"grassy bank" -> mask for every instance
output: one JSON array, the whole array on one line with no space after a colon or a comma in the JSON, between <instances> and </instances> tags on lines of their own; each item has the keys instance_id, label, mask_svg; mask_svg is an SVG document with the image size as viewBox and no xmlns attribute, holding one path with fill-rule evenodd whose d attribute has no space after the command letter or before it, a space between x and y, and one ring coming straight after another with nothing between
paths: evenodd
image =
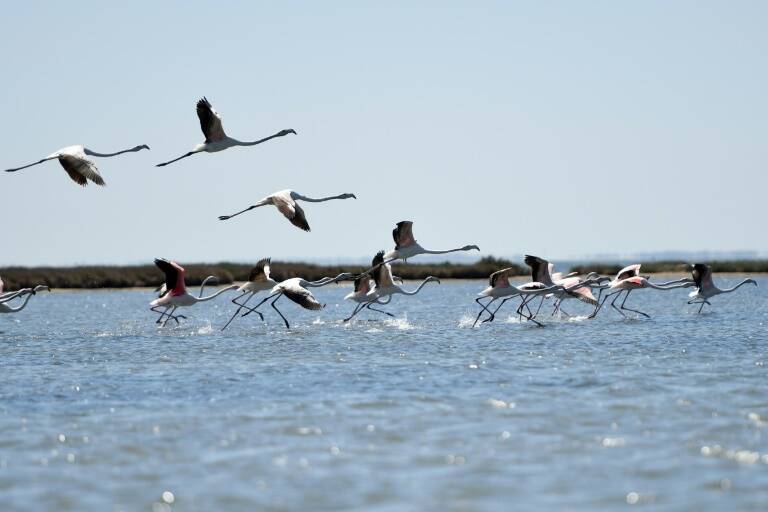
<instances>
[{"instance_id":1,"label":"grassy bank","mask_svg":"<svg viewBox=\"0 0 768 512\"><path fill-rule=\"evenodd\" d=\"M106 288L157 287L165 277L154 265L138 266L37 267L33 268L19 267L0 268L0 276L5 281L7 291L39 284L45 284L53 288ZM520 275L527 273L526 269L507 260L486 257L472 264L439 263L421 264L417 263L397 264L393 266L393 273L405 279L422 279L430 275L442 278L486 278L491 273L503 267L516 267ZM326 276L335 276L342 272L360 272L368 268L359 265L335 266L300 263L285 263L275 260L272 264L272 277L277 280L298 276L310 280L316 280ZM224 263L215 264L185 264L188 285L197 285L208 275L216 275L222 284L246 281L252 264Z\"/></svg>"},{"instance_id":2,"label":"grassy bank","mask_svg":"<svg viewBox=\"0 0 768 512\"><path fill-rule=\"evenodd\" d=\"M71 267L14 267L0 268L0 275L6 283L6 291L42 284L55 288L92 289L102 288L157 287L163 280L163 274L153 265L139 266L93 266ZM486 256L473 264L439 263L417 263L397 264L393 266L393 273L405 279L421 279L430 275L446 279L485 279L493 272L502 268L511 267L517 270L516 274L522 276L529 274L528 267L506 260ZM272 276L278 280L299 276L313 281L326 276L334 276L342 272L361 272L367 267L352 265L345 266L298 263L284 263L275 260L272 265ZM214 264L186 264L188 285L198 285L207 275L216 275L220 280L220 285L247 280L252 264L224 263ZM768 273L768 260L709 261L714 272L759 273ZM688 263L680 261L654 261L643 263L642 271L648 273L669 272L688 273ZM589 263L575 266L570 270L585 274L592 271L605 275L615 275L623 265L602 263Z\"/></svg>"}]
</instances>

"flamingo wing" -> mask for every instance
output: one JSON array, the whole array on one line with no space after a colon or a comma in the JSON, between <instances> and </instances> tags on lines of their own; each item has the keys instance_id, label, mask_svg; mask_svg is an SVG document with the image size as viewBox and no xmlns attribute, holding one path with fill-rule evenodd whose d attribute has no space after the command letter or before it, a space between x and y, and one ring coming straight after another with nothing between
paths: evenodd
<instances>
[{"instance_id":1,"label":"flamingo wing","mask_svg":"<svg viewBox=\"0 0 768 512\"><path fill-rule=\"evenodd\" d=\"M248 279L251 282L265 282L269 279L270 275L270 268L271 258L263 258L257 262L255 266L250 271Z\"/></svg>"},{"instance_id":2,"label":"flamingo wing","mask_svg":"<svg viewBox=\"0 0 768 512\"><path fill-rule=\"evenodd\" d=\"M412 245L416 242L413 235L412 230L413 221L402 221L397 223L396 227L392 233L395 244L395 250Z\"/></svg>"},{"instance_id":3,"label":"flamingo wing","mask_svg":"<svg viewBox=\"0 0 768 512\"><path fill-rule=\"evenodd\" d=\"M549 267L550 263L546 259L531 255L525 255L524 261L531 269L532 278L534 282L546 283L551 282L552 279L550 275Z\"/></svg>"},{"instance_id":4,"label":"flamingo wing","mask_svg":"<svg viewBox=\"0 0 768 512\"><path fill-rule=\"evenodd\" d=\"M223 128L220 115L215 110L207 98L204 97L197 102L196 109L198 117L200 121L201 129L205 136L205 142L208 143L226 138Z\"/></svg>"},{"instance_id":5,"label":"flamingo wing","mask_svg":"<svg viewBox=\"0 0 768 512\"><path fill-rule=\"evenodd\" d=\"M374 281L376 286L381 286L381 275L384 259L384 251L379 251L374 257L371 264L372 270L372 277Z\"/></svg>"},{"instance_id":6,"label":"flamingo wing","mask_svg":"<svg viewBox=\"0 0 768 512\"><path fill-rule=\"evenodd\" d=\"M84 157L75 156L66 154L63 154L58 157L58 161L73 181L82 186L86 186L89 179L97 185L104 186L105 183L94 163Z\"/></svg>"},{"instance_id":7,"label":"flamingo wing","mask_svg":"<svg viewBox=\"0 0 768 512\"><path fill-rule=\"evenodd\" d=\"M714 287L712 276L711 267L705 264L698 263L693 265L692 276L698 289L701 289L710 287Z\"/></svg>"},{"instance_id":8,"label":"flamingo wing","mask_svg":"<svg viewBox=\"0 0 768 512\"><path fill-rule=\"evenodd\" d=\"M1 277L0 280L0 294L3 293L4 287L4 283Z\"/></svg>"},{"instance_id":9,"label":"flamingo wing","mask_svg":"<svg viewBox=\"0 0 768 512\"><path fill-rule=\"evenodd\" d=\"M161 258L155 258L154 262L157 267L164 273L166 278L165 283L166 290L172 290L176 288L179 283L180 277L182 285L185 272L184 268L174 262Z\"/></svg>"},{"instance_id":10,"label":"flamingo wing","mask_svg":"<svg viewBox=\"0 0 768 512\"><path fill-rule=\"evenodd\" d=\"M366 274L354 280L354 293L364 295L369 292L371 288L370 284L371 280L370 275Z\"/></svg>"},{"instance_id":11,"label":"flamingo wing","mask_svg":"<svg viewBox=\"0 0 768 512\"><path fill-rule=\"evenodd\" d=\"M625 267L618 272L615 280L618 281L630 278L631 277L638 276L641 264L634 264Z\"/></svg>"},{"instance_id":12,"label":"flamingo wing","mask_svg":"<svg viewBox=\"0 0 768 512\"><path fill-rule=\"evenodd\" d=\"M496 288L506 288L510 286L509 279L510 275L513 270L512 268L506 268L490 274L489 282L490 286Z\"/></svg>"},{"instance_id":13,"label":"flamingo wing","mask_svg":"<svg viewBox=\"0 0 768 512\"><path fill-rule=\"evenodd\" d=\"M282 288L283 294L292 301L309 310L321 310L324 306L318 302L314 296L306 289L299 286L293 286Z\"/></svg>"}]
</instances>

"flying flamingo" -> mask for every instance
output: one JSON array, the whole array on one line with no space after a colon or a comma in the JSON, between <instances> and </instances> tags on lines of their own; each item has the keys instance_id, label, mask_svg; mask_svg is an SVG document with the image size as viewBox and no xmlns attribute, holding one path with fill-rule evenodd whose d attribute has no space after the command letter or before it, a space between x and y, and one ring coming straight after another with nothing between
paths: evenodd
<instances>
[{"instance_id":1,"label":"flying flamingo","mask_svg":"<svg viewBox=\"0 0 768 512\"><path fill-rule=\"evenodd\" d=\"M211 275L206 277L201 283L198 294L198 298L202 297L206 286L211 281L218 281L217 277ZM164 281L159 287L153 291L158 292L158 298L161 298L168 293L168 287ZM157 324L161 324L168 311L172 309L173 306L167 305L156 321ZM175 315L169 318L175 320L178 325L179 323L179 319L186 319L187 317L183 315Z\"/></svg>"},{"instance_id":2,"label":"flying flamingo","mask_svg":"<svg viewBox=\"0 0 768 512\"><path fill-rule=\"evenodd\" d=\"M480 250L477 245L467 245L459 248L447 250L431 250L425 249L418 244L414 237L412 228L413 226L413 221L402 221L397 223L396 227L392 233L395 244L395 249L384 254L384 263L390 263L401 258L404 262L409 258L422 254L444 254L463 251Z\"/></svg>"},{"instance_id":3,"label":"flying flamingo","mask_svg":"<svg viewBox=\"0 0 768 512\"><path fill-rule=\"evenodd\" d=\"M74 145L63 148L40 160L34 163L20 167L6 170L5 172L14 172L51 160L57 159L69 176L73 180L80 185L86 186L89 180L98 185L104 186L105 182L99 172L97 166L86 156L106 157L110 157L129 152L135 152L145 149L151 149L146 145L141 145L133 148L111 153L104 154L95 152L86 148L82 145Z\"/></svg>"},{"instance_id":4,"label":"flying flamingo","mask_svg":"<svg viewBox=\"0 0 768 512\"><path fill-rule=\"evenodd\" d=\"M626 319L626 315L622 310L634 312L649 318L651 317L643 312L625 307L625 303L630 293L636 289L650 288L660 290L667 290L691 286L690 279L685 278L657 284L651 283L648 278L639 274L641 264L634 264L621 269L613 280L609 283L607 288L615 291L608 293L598 305L595 310L588 318L594 318L610 296L615 296L610 305ZM619 308L615 305L617 301L623 292L627 292Z\"/></svg>"},{"instance_id":5,"label":"flying flamingo","mask_svg":"<svg viewBox=\"0 0 768 512\"><path fill-rule=\"evenodd\" d=\"M155 165L161 167L198 153L203 152L211 153L221 151L236 146L251 146L260 144L274 138L297 133L292 129L282 130L273 135L267 137L253 142L243 142L227 136L224 131L222 126L221 117L214 109L210 102L204 97L197 102L196 109L202 131L205 137L205 142L197 145L189 152L175 159Z\"/></svg>"},{"instance_id":6,"label":"flying flamingo","mask_svg":"<svg viewBox=\"0 0 768 512\"><path fill-rule=\"evenodd\" d=\"M0 313L13 313L18 312L24 309L32 296L33 295L40 291L50 291L49 287L45 285L38 285L33 288L24 288L14 292L3 293L4 284L1 278L0 280ZM6 304L18 297L24 297L26 294L26 297L20 305L15 307Z\"/></svg>"},{"instance_id":7,"label":"flying flamingo","mask_svg":"<svg viewBox=\"0 0 768 512\"><path fill-rule=\"evenodd\" d=\"M720 289L713 283L711 267L705 264L696 263L692 267L693 282L697 288L689 294L689 299L688 304L701 303L698 313L700 314L705 304L711 305L708 299L717 295L732 292L745 284L753 284L757 287L757 282L752 279L745 279L733 287L725 289Z\"/></svg>"},{"instance_id":8,"label":"flying flamingo","mask_svg":"<svg viewBox=\"0 0 768 512\"><path fill-rule=\"evenodd\" d=\"M585 303L596 307L599 303L599 299L603 291L608 286L601 284L605 281L610 281L610 278L599 276L596 272L591 272L582 278L577 275L570 275L562 278L560 273L552 273L553 283L563 286L565 289L556 300L552 314L553 316L561 311L570 317L561 307L563 301L569 299L577 299ZM597 298L592 294L592 287L600 289L600 293Z\"/></svg>"},{"instance_id":9,"label":"flying flamingo","mask_svg":"<svg viewBox=\"0 0 768 512\"><path fill-rule=\"evenodd\" d=\"M245 209L231 215L219 216L219 220L227 220L258 207L269 205L274 205L292 224L301 229L308 232L310 228L303 210L296 201L318 202L322 202L330 200L356 198L354 194L348 193L316 199L303 196L290 189L286 189L274 193Z\"/></svg>"},{"instance_id":10,"label":"flying flamingo","mask_svg":"<svg viewBox=\"0 0 768 512\"><path fill-rule=\"evenodd\" d=\"M391 300L391 295L384 300L377 299L376 301L370 301L368 294L375 288L375 284L370 274L364 274L354 279L354 291L345 296L344 299L358 302L358 304L350 317L351 318L364 308L385 314L391 317L395 316L391 313L374 308L372 304L388 304ZM393 275L393 280L403 282L399 277Z\"/></svg>"},{"instance_id":11,"label":"flying flamingo","mask_svg":"<svg viewBox=\"0 0 768 512\"><path fill-rule=\"evenodd\" d=\"M422 281L415 290L407 291L395 284L390 265L384 261L384 251L379 251L372 261L372 276L376 286L366 294L367 301L366 304L372 304L378 301L380 304L384 298L389 298L393 295L399 294L411 296L416 295L428 282L435 282L440 283L439 279L433 276L429 276ZM352 315L344 320L345 323L352 319L364 307L358 307Z\"/></svg>"},{"instance_id":12,"label":"flying flamingo","mask_svg":"<svg viewBox=\"0 0 768 512\"><path fill-rule=\"evenodd\" d=\"M249 274L248 281L244 283L236 290L242 293L231 300L238 308L227 323L221 330L225 330L243 308L249 309L246 303L259 292L269 290L279 283L270 277L270 270L271 258L265 258L258 261ZM263 314L253 309L254 312L263 320ZM238 302L238 299L248 296L243 302Z\"/></svg>"},{"instance_id":13,"label":"flying flamingo","mask_svg":"<svg viewBox=\"0 0 768 512\"><path fill-rule=\"evenodd\" d=\"M204 302L215 298L227 291L237 288L237 285L231 285L205 297L196 297L188 293L186 289L185 280L186 270L177 263L160 258L154 260L155 265L165 274L166 280L165 284L168 291L163 295L150 303L151 311L161 314L161 320L163 315L167 315L167 318L163 321L162 326L165 326L169 319L175 319L178 323L178 317L173 315L178 307L189 307L199 302ZM157 311L161 307L167 308L164 311ZM169 307L172 309L167 313Z\"/></svg>"},{"instance_id":14,"label":"flying flamingo","mask_svg":"<svg viewBox=\"0 0 768 512\"><path fill-rule=\"evenodd\" d=\"M316 281L308 281L302 278L297 277L288 279L278 283L271 288L270 295L265 298L258 304L252 308L244 307L249 310L242 315L244 317L253 312L257 312L256 309L270 299L274 298L270 304L275 311L280 315L284 322L287 329L291 329L288 321L275 304L282 296L285 296L302 307L309 310L319 310L324 308L325 304L320 304L308 289L311 287L320 287L343 280L351 278L353 274L347 273L342 273L335 277L326 277Z\"/></svg>"}]
</instances>

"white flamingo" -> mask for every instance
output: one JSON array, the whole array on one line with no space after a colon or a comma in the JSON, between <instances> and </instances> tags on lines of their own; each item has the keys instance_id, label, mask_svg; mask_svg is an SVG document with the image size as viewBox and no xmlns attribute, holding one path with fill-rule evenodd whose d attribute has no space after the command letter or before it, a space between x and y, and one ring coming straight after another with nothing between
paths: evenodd
<instances>
[{"instance_id":1,"label":"white flamingo","mask_svg":"<svg viewBox=\"0 0 768 512\"><path fill-rule=\"evenodd\" d=\"M391 295L386 297L386 300L377 299L375 302L371 302L368 295L375 287L375 283L369 274L363 274L354 279L354 290L343 298L346 300L351 300L358 303L350 317L351 318L357 314L363 308L378 312L394 317L392 313L374 308L372 304L388 304L391 300ZM400 281L401 285L403 283L402 279L393 275L393 281Z\"/></svg>"},{"instance_id":2,"label":"white flamingo","mask_svg":"<svg viewBox=\"0 0 768 512\"><path fill-rule=\"evenodd\" d=\"M694 291L689 294L689 299L688 304L701 303L698 313L700 314L705 304L711 305L708 299L721 294L733 292L745 284L752 284L757 286L757 282L753 279L745 279L731 288L722 289L717 287L713 281L711 267L705 264L698 263L693 265L692 270L693 282L696 287Z\"/></svg>"},{"instance_id":3,"label":"white flamingo","mask_svg":"<svg viewBox=\"0 0 768 512\"><path fill-rule=\"evenodd\" d=\"M98 169L94 163L86 157L88 156L105 157L110 157L129 152L135 152L145 149L151 149L146 145L142 145L113 153L100 153L90 150L82 145L74 145L63 148L36 162L20 167L6 170L5 172L14 172L52 160L57 159L72 180L83 186L87 186L89 180L97 185L104 186L105 182L100 174Z\"/></svg>"},{"instance_id":4,"label":"white flamingo","mask_svg":"<svg viewBox=\"0 0 768 512\"><path fill-rule=\"evenodd\" d=\"M285 296L297 304L308 310L319 310L324 308L325 304L320 304L308 289L312 287L320 287L343 280L351 278L353 274L347 273L342 273L334 277L326 277L316 281L308 281L302 278L297 277L288 279L278 283L271 288L270 295L265 298L258 304L246 312L242 316L244 317L253 312L257 312L256 309L270 299L274 298L270 304L283 320L287 329L291 329L288 321L275 304L282 296Z\"/></svg>"},{"instance_id":5,"label":"white flamingo","mask_svg":"<svg viewBox=\"0 0 768 512\"><path fill-rule=\"evenodd\" d=\"M437 277L429 276L422 281L415 290L407 291L395 284L390 265L384 261L384 251L379 251L374 258L372 262L372 269L371 274L375 283L375 287L369 291L366 295L367 300L366 304L372 304L378 301L382 303L381 301L386 298L391 298L392 295L400 294L410 296L416 295L428 282L434 282L441 283ZM345 323L352 319L364 307L358 307L352 315L344 320Z\"/></svg>"},{"instance_id":6,"label":"white flamingo","mask_svg":"<svg viewBox=\"0 0 768 512\"><path fill-rule=\"evenodd\" d=\"M198 153L203 152L211 153L221 151L236 146L251 146L260 144L274 138L296 133L294 129L281 130L275 134L259 140L251 142L243 142L230 137L225 134L221 121L221 117L214 109L210 102L204 97L197 102L196 109L202 131L205 137L205 142L197 145L189 152L175 159L155 165L161 167Z\"/></svg>"},{"instance_id":7,"label":"white flamingo","mask_svg":"<svg viewBox=\"0 0 768 512\"><path fill-rule=\"evenodd\" d=\"M162 322L162 326L165 326L169 319L175 319L178 323L178 318L186 318L181 315L175 316L174 313L178 307L190 307L199 302L203 302L211 300L217 297L223 293L238 287L237 285L231 285L205 297L196 297L188 293L185 282L186 270L175 262L160 258L154 260L155 265L165 274L166 278L165 284L167 292L163 295L150 303L151 311L161 314L160 321L165 314L168 317ZM156 308L166 308L161 312Z\"/></svg>"},{"instance_id":8,"label":"white flamingo","mask_svg":"<svg viewBox=\"0 0 768 512\"><path fill-rule=\"evenodd\" d=\"M258 314L262 321L264 318L260 312L247 306L248 301L261 291L271 290L278 283L270 277L271 258L265 258L258 261L251 270L248 277L248 281L239 286L236 290L242 293L231 300L239 307L221 331L225 330L243 308L251 310ZM237 300L246 296L248 297L242 303Z\"/></svg>"},{"instance_id":9,"label":"white flamingo","mask_svg":"<svg viewBox=\"0 0 768 512\"><path fill-rule=\"evenodd\" d=\"M290 189L286 189L274 193L245 209L231 215L219 216L219 220L227 220L258 207L269 205L273 205L295 226L305 231L310 231L310 227L308 223L303 209L298 205L297 201L315 202L322 202L331 200L356 198L355 194L347 193L334 196L319 198L311 198L301 195Z\"/></svg>"},{"instance_id":10,"label":"white flamingo","mask_svg":"<svg viewBox=\"0 0 768 512\"><path fill-rule=\"evenodd\" d=\"M12 292L3 293L4 284L1 278L0 280L0 313L15 313L24 309L32 296L41 291L50 291L49 287L45 285L38 285L33 288L25 288ZM19 306L14 307L9 304L14 298L27 296Z\"/></svg>"},{"instance_id":11,"label":"white flamingo","mask_svg":"<svg viewBox=\"0 0 768 512\"><path fill-rule=\"evenodd\" d=\"M400 221L396 226L392 233L395 244L395 249L384 254L384 263L390 263L399 259L406 260L420 254L444 254L456 252L464 252L472 250L480 250L477 245L468 245L458 248L446 250L428 250L419 245L415 239L413 233L413 221Z\"/></svg>"},{"instance_id":12,"label":"white flamingo","mask_svg":"<svg viewBox=\"0 0 768 512\"><path fill-rule=\"evenodd\" d=\"M625 307L625 303L629 295L633 290L646 288L650 288L658 290L668 290L692 286L690 279L685 278L657 284L651 283L648 278L639 274L641 264L634 264L621 269L613 280L609 283L607 288L614 291L606 295L589 318L594 318L605 303L611 296L615 296L610 305L623 316L626 318L624 311L629 311L634 312L649 318L651 317L643 312ZM627 292L619 308L615 305L617 301L623 292Z\"/></svg>"}]
</instances>

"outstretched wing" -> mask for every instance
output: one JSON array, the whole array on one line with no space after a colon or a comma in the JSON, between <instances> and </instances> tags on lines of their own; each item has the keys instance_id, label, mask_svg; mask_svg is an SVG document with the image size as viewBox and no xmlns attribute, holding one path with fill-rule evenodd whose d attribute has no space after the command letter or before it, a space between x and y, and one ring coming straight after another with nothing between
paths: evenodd
<instances>
[{"instance_id":1,"label":"outstretched wing","mask_svg":"<svg viewBox=\"0 0 768 512\"><path fill-rule=\"evenodd\" d=\"M642 264L634 264L626 267L620 270L616 276L616 280L622 280L637 276L639 275L639 271Z\"/></svg>"},{"instance_id":2,"label":"outstretched wing","mask_svg":"<svg viewBox=\"0 0 768 512\"><path fill-rule=\"evenodd\" d=\"M283 215L295 226L305 231L309 232L310 228L303 210L292 198L279 194L270 196L272 202Z\"/></svg>"},{"instance_id":3,"label":"outstretched wing","mask_svg":"<svg viewBox=\"0 0 768 512\"><path fill-rule=\"evenodd\" d=\"M271 258L263 258L257 262L250 272L248 279L251 282L265 282L269 279L270 275L270 268Z\"/></svg>"},{"instance_id":4,"label":"outstretched wing","mask_svg":"<svg viewBox=\"0 0 768 512\"><path fill-rule=\"evenodd\" d=\"M552 279L549 272L549 262L539 257L531 255L525 255L524 261L531 269L532 279L533 281L548 284Z\"/></svg>"},{"instance_id":5,"label":"outstretched wing","mask_svg":"<svg viewBox=\"0 0 768 512\"><path fill-rule=\"evenodd\" d=\"M321 310L324 306L318 302L312 294L306 289L299 287L292 287L290 288L283 288L282 292L289 299L306 309L313 310Z\"/></svg>"},{"instance_id":6,"label":"outstretched wing","mask_svg":"<svg viewBox=\"0 0 768 512\"><path fill-rule=\"evenodd\" d=\"M226 135L223 129L220 115L215 110L207 99L204 97L197 102L196 110L200 121L201 129L205 136L206 143L224 139Z\"/></svg>"},{"instance_id":7,"label":"outstretched wing","mask_svg":"<svg viewBox=\"0 0 768 512\"><path fill-rule=\"evenodd\" d=\"M89 179L97 185L104 186L105 183L94 163L87 159L69 155L59 155L58 160L71 179L82 186L86 186Z\"/></svg>"},{"instance_id":8,"label":"outstretched wing","mask_svg":"<svg viewBox=\"0 0 768 512\"><path fill-rule=\"evenodd\" d=\"M371 278L369 274L365 274L361 276L354 280L354 292L367 293L371 288L370 284Z\"/></svg>"},{"instance_id":9,"label":"outstretched wing","mask_svg":"<svg viewBox=\"0 0 768 512\"><path fill-rule=\"evenodd\" d=\"M392 232L395 245L395 250L412 245L416 242L413 236L412 229L413 221L402 221L397 223L396 227Z\"/></svg>"},{"instance_id":10,"label":"outstretched wing","mask_svg":"<svg viewBox=\"0 0 768 512\"><path fill-rule=\"evenodd\" d=\"M383 264L384 260L384 251L379 251L374 257L371 264L372 270L372 277L377 287L381 285L381 279L384 266Z\"/></svg>"},{"instance_id":11,"label":"outstretched wing","mask_svg":"<svg viewBox=\"0 0 768 512\"><path fill-rule=\"evenodd\" d=\"M155 258L154 263L165 275L165 285L167 290L171 290L174 289L179 281L179 276L185 272L181 266L174 262L161 258Z\"/></svg>"},{"instance_id":12,"label":"outstretched wing","mask_svg":"<svg viewBox=\"0 0 768 512\"><path fill-rule=\"evenodd\" d=\"M700 289L714 286L712 279L712 275L711 268L707 265L698 263L693 265L692 276L695 282L696 287Z\"/></svg>"},{"instance_id":13,"label":"outstretched wing","mask_svg":"<svg viewBox=\"0 0 768 512\"><path fill-rule=\"evenodd\" d=\"M491 287L505 288L510 286L509 281L509 277L514 268L506 268L493 273L490 276L489 283Z\"/></svg>"}]
</instances>

